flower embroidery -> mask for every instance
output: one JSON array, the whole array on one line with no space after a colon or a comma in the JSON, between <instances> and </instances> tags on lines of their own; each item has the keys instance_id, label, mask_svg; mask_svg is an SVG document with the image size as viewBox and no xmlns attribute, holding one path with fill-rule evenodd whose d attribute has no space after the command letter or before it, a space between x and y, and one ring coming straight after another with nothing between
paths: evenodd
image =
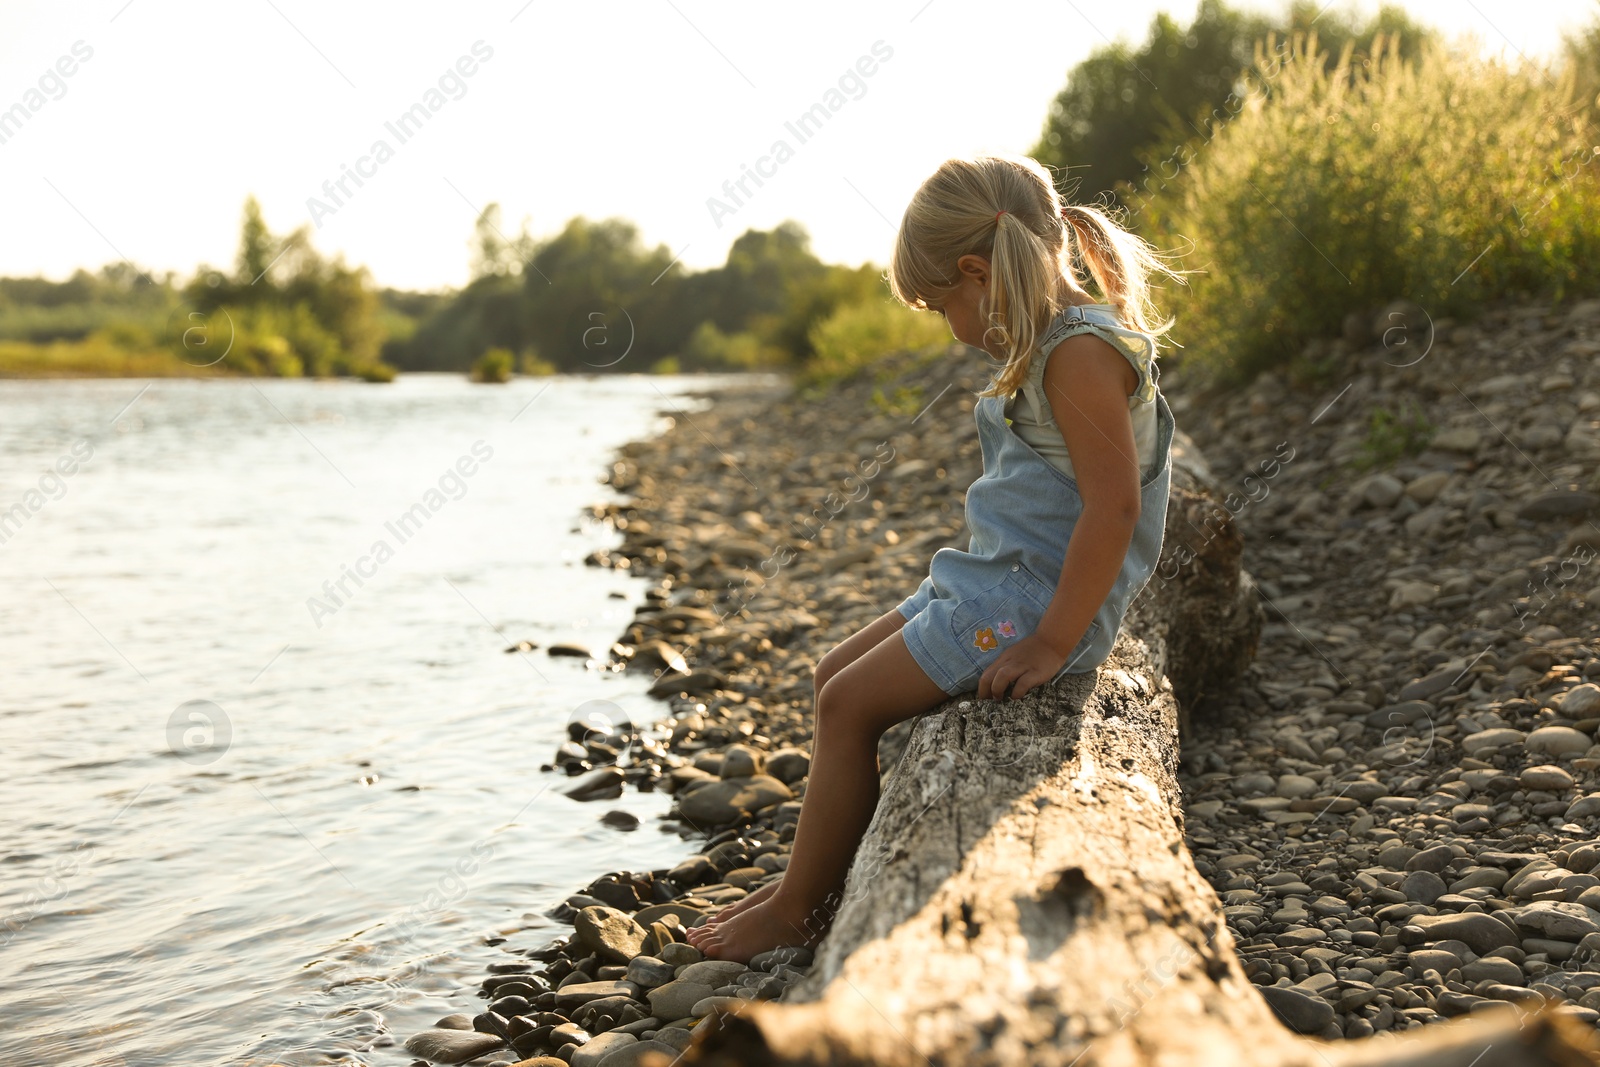
<instances>
[{"instance_id":1,"label":"flower embroidery","mask_svg":"<svg viewBox=\"0 0 1600 1067\"><path fill-rule=\"evenodd\" d=\"M1011 620L1005 620L1000 623L998 627L998 632L1001 637L1011 638L1018 636L1015 627Z\"/></svg>"},{"instance_id":2,"label":"flower embroidery","mask_svg":"<svg viewBox=\"0 0 1600 1067\"><path fill-rule=\"evenodd\" d=\"M976 630L974 644L980 651L992 651L998 647L998 641L995 636L993 628L986 627Z\"/></svg>"}]
</instances>

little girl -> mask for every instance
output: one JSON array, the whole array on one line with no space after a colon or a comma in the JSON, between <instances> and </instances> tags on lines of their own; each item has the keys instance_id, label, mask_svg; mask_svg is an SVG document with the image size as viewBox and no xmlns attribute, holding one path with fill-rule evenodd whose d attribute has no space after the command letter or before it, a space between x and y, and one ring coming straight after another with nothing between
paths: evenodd
<instances>
[{"instance_id":1,"label":"little girl","mask_svg":"<svg viewBox=\"0 0 1600 1067\"><path fill-rule=\"evenodd\" d=\"M1062 204L1047 171L1032 158L982 157L949 160L919 188L905 212L889 267L889 284L902 304L942 314L955 337L998 362L975 407L984 470L965 495L970 547L935 552L927 577L912 596L828 653L815 669L814 755L788 868L781 881L722 910L688 936L708 957L742 961L775 946L813 944L836 910L849 866L879 800L878 738L890 727L965 691L984 699L1017 698L1067 672L1092 671L1108 657L1128 605L1149 579L1161 551L1169 487L1173 414L1157 387L1156 340L1172 323L1155 324L1148 279L1157 271L1183 280L1151 247L1092 207ZM1074 269L1074 260L1083 264L1110 304L1092 304Z\"/></svg>"}]
</instances>

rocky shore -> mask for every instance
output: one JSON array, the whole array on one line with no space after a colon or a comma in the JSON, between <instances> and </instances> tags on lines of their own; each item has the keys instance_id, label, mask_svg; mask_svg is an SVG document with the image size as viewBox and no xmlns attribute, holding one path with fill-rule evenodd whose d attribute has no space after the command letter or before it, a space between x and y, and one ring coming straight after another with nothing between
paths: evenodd
<instances>
[{"instance_id":1,"label":"rocky shore","mask_svg":"<svg viewBox=\"0 0 1600 1067\"><path fill-rule=\"evenodd\" d=\"M1161 385L1228 497L1270 617L1249 682L1194 724L1184 754L1188 846L1218 892L1245 965L1283 1021L1300 1031L1335 1038L1408 1028L1498 1002L1562 1001L1575 1017L1600 1022L1600 644L1594 605L1600 602L1600 495L1600 301L1564 308L1506 306L1463 328L1403 306L1351 324L1344 339L1317 346L1318 382L1274 374L1222 396L1187 388L1182 364L1165 368ZM811 962L806 950L776 950L744 965L702 960L683 935L707 913L782 875L807 778L812 668L824 653L912 592L939 546L965 544L961 496L981 467L971 409L982 361L958 345L934 358L896 357L823 395L731 391L658 438L624 448L607 480L628 500L596 511L623 533L621 546L590 561L648 576L647 602L601 664L652 673L668 718L648 730L596 715L577 722L548 773L569 773L574 798L603 799L629 787L672 792L669 824L702 850L673 869L603 875L555 910L574 933L494 966L482 985L484 1012L449 1017L405 1046L436 1063L625 1065L679 1052L705 1017L785 993ZM883 748L886 773L896 756L893 734Z\"/></svg>"},{"instance_id":2,"label":"rocky shore","mask_svg":"<svg viewBox=\"0 0 1600 1067\"><path fill-rule=\"evenodd\" d=\"M1189 848L1219 893L1246 967L1290 1026L1334 1039L1408 1028L1501 1001L1527 1005L1548 997L1591 1024L1600 1018L1600 752L1594 733L1600 725L1600 527L1600 300L1559 308L1517 304L1491 310L1471 326L1427 321L1421 309L1400 304L1319 351L1334 367L1323 385L1297 386L1278 373L1227 399L1188 403L1178 416L1225 485L1237 483L1246 562L1267 600L1269 625L1236 711L1198 731L1184 749Z\"/></svg>"}]
</instances>

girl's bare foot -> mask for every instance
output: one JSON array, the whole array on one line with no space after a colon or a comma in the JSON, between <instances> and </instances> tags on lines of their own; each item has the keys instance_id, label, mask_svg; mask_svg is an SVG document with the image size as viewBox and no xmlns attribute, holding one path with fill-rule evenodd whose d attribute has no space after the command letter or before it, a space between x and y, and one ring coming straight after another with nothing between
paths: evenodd
<instances>
[{"instance_id":1,"label":"girl's bare foot","mask_svg":"<svg viewBox=\"0 0 1600 1067\"><path fill-rule=\"evenodd\" d=\"M778 947L812 947L818 942L832 917L832 910L825 905L809 911L792 906L781 896L773 895L713 927L707 928L695 946L708 958L746 963L757 954Z\"/></svg>"},{"instance_id":2,"label":"girl's bare foot","mask_svg":"<svg viewBox=\"0 0 1600 1067\"><path fill-rule=\"evenodd\" d=\"M744 898L725 906L706 918L705 922L699 926L688 929L687 934L690 944L699 948L699 941L704 938L711 929L769 898L778 889L782 879L764 885Z\"/></svg>"}]
</instances>

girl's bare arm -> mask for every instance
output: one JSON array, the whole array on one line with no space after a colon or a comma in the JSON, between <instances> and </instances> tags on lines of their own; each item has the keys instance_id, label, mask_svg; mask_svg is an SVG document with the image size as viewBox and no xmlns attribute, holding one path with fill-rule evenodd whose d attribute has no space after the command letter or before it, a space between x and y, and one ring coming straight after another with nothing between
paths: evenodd
<instances>
[{"instance_id":1,"label":"girl's bare arm","mask_svg":"<svg viewBox=\"0 0 1600 1067\"><path fill-rule=\"evenodd\" d=\"M980 699L1000 695L1010 686L1014 698L1054 676L1084 634L1114 585L1122 565L1140 513L1139 470L1127 399L1138 385L1137 372L1115 348L1097 336L1082 334L1067 339L1053 350L1044 374L1045 393L1069 452L1083 504L1083 511L1070 536L1057 589L1036 633L1012 645L987 669L978 686Z\"/></svg>"}]
</instances>

